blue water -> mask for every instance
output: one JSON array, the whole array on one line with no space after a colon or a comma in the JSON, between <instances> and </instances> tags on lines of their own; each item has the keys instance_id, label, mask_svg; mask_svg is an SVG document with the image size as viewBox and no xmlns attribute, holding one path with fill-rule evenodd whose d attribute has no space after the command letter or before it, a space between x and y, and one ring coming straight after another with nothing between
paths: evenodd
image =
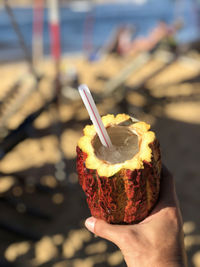
<instances>
[{"instance_id":1,"label":"blue water","mask_svg":"<svg viewBox=\"0 0 200 267\"><path fill-rule=\"evenodd\" d=\"M197 11L194 7L191 0L179 0L179 4L177 5L174 0L149 0L146 4L142 5L124 4L106 4L93 6L91 12L76 12L68 7L60 8L61 34L62 53L84 52L84 43L90 38L92 46L94 50L102 46L109 38L116 27L123 24L134 24L137 29L137 35L146 35L156 24L159 19L163 19L170 24L173 21L175 16L181 16L184 18L185 26L179 33L177 36L177 40L182 43L198 38L197 19L196 15ZM23 58L23 53L19 45L17 37L12 27L8 16L4 9L0 9L0 61L4 60L17 59ZM32 9L28 8L19 9L14 9L14 13L29 49L31 52L32 36ZM50 52L50 42L48 22L48 10L45 8L44 21L44 52L47 56ZM88 37L84 35L85 21L89 14L92 18L92 35Z\"/></svg>"}]
</instances>

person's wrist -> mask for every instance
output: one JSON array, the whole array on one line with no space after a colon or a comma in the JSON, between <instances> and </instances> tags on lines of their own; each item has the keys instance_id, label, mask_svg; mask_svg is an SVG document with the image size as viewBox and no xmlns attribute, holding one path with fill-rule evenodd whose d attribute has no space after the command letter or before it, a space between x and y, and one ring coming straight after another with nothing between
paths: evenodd
<instances>
[{"instance_id":1,"label":"person's wrist","mask_svg":"<svg viewBox=\"0 0 200 267\"><path fill-rule=\"evenodd\" d=\"M186 265L182 262L184 261L167 261L163 262L164 261L155 263L155 265L150 265L156 267L158 266L159 267L186 267ZM150 266L149 264L148 266Z\"/></svg>"},{"instance_id":2,"label":"person's wrist","mask_svg":"<svg viewBox=\"0 0 200 267\"><path fill-rule=\"evenodd\" d=\"M139 254L136 256L133 251L131 252L126 251L126 252L122 250L122 254L124 255L124 258L128 267L142 267L140 266L147 267L187 267L187 262L185 254L179 253L173 253L175 250L171 253L165 251L165 252L158 251L158 250L153 252L147 251L143 255Z\"/></svg>"},{"instance_id":3,"label":"person's wrist","mask_svg":"<svg viewBox=\"0 0 200 267\"><path fill-rule=\"evenodd\" d=\"M175 260L177 261L171 260L173 261L166 260L158 261L160 260L155 260L151 261L151 259L146 259L143 261L136 261L135 263L135 259L130 261L125 258L126 264L127 262L127 267L142 267L140 266L147 267L187 267L187 265L181 260Z\"/></svg>"},{"instance_id":4,"label":"person's wrist","mask_svg":"<svg viewBox=\"0 0 200 267\"><path fill-rule=\"evenodd\" d=\"M179 253L175 255L167 255L163 254L163 258L155 260L155 264L150 265L152 266L167 267L187 267L187 261L186 256L185 254L180 252L181 253Z\"/></svg>"},{"instance_id":5,"label":"person's wrist","mask_svg":"<svg viewBox=\"0 0 200 267\"><path fill-rule=\"evenodd\" d=\"M187 267L187 264L186 255L183 254L185 253L179 253L176 255L170 255L161 254L161 256L163 255L163 258L155 260L155 264L150 265L152 266L167 267Z\"/></svg>"},{"instance_id":6,"label":"person's wrist","mask_svg":"<svg viewBox=\"0 0 200 267\"><path fill-rule=\"evenodd\" d=\"M146 259L145 258L145 262L141 260L142 261L135 261L135 259L131 260L126 260L126 257L125 259L127 266L128 267L159 267L188 267L181 261L153 261Z\"/></svg>"}]
</instances>

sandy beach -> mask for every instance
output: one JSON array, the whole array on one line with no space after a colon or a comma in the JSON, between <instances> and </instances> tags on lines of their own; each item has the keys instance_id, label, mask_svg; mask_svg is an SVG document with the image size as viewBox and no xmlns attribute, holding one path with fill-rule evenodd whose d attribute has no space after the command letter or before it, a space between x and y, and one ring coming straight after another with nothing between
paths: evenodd
<instances>
[{"instance_id":1,"label":"sandy beach","mask_svg":"<svg viewBox=\"0 0 200 267\"><path fill-rule=\"evenodd\" d=\"M122 256L114 244L95 237L84 228L84 220L89 214L84 195L78 183L75 162L77 141L82 134L83 127L90 122L86 111L80 99L76 96L73 101L66 97L68 88L64 86L58 105L51 105L35 120L27 138L21 142L0 161L0 172L4 174L0 179L0 192L4 200L0 201L1 214L0 225L0 258L4 258L15 266L25 267L38 266L43 267L47 266L60 267L125 266ZM134 58L122 58L111 56L106 56L94 62L90 62L82 56L72 57L64 57L61 63L62 79L68 77L71 70L76 70L80 83L86 83L96 98L101 115L123 113L127 113L150 124L157 135L161 145L162 159L174 175L176 187L184 222L185 243L190 267L200 267L200 215L199 211L200 201L199 193L200 189L199 177L200 173L199 161L200 141L200 55L195 52L190 53L176 60L164 68L166 55L150 58L145 66L130 74L124 83L112 94L106 97L97 99L105 92L106 86L111 79L118 76L120 72L135 60ZM28 68L26 62L16 62L0 65L1 88L0 93L0 101L4 98L14 83L19 79L24 79L19 91L4 108L1 115L6 113L10 106L14 106L17 98L20 94L26 96L23 102L7 120L0 120L0 124L11 130L16 128L27 116L41 107L53 96L55 70L52 61L46 59L36 67L44 76L38 88L26 94L26 90L34 85L35 81L32 76L28 74ZM1 228L2 223L20 227L29 234L23 236ZM33 209L37 209L47 216L27 214L27 208L24 204ZM14 197L19 202L15 205L8 201ZM120 95L120 91L125 88L124 95ZM156 75L149 76L157 71Z\"/></svg>"}]
</instances>

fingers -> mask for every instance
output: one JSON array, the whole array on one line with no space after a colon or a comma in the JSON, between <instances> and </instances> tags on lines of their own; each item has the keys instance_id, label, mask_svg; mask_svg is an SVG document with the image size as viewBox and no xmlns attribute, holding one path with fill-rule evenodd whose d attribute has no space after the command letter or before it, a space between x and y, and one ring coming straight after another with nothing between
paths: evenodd
<instances>
[{"instance_id":1,"label":"fingers","mask_svg":"<svg viewBox=\"0 0 200 267\"><path fill-rule=\"evenodd\" d=\"M160 194L158 203L154 209L152 213L155 213L162 209L166 207L178 207L177 196L176 196L174 180L172 175L164 165L162 167L161 177L160 188Z\"/></svg>"},{"instance_id":2,"label":"fingers","mask_svg":"<svg viewBox=\"0 0 200 267\"><path fill-rule=\"evenodd\" d=\"M181 219L182 216L181 215L178 198L177 197L175 185L174 180L172 175L166 167L166 166L163 165L162 172L163 180L163 184L161 188L161 192L162 198L163 203L170 205L171 204L177 208L180 214L179 214Z\"/></svg>"},{"instance_id":3,"label":"fingers","mask_svg":"<svg viewBox=\"0 0 200 267\"><path fill-rule=\"evenodd\" d=\"M87 229L98 236L106 239L116 244L118 243L119 239L119 234L124 231L119 231L118 227L122 228L121 227L120 225L113 225L106 222L102 220L94 218L95 217L90 217L85 221L85 225Z\"/></svg>"},{"instance_id":4,"label":"fingers","mask_svg":"<svg viewBox=\"0 0 200 267\"><path fill-rule=\"evenodd\" d=\"M168 204L176 204L176 195L175 188L174 179L172 175L167 168L163 165L162 167L161 178L160 199L161 202Z\"/></svg>"},{"instance_id":5,"label":"fingers","mask_svg":"<svg viewBox=\"0 0 200 267\"><path fill-rule=\"evenodd\" d=\"M160 191L161 189L161 195L163 199L167 198L167 199L171 198L172 200L175 196L175 188L174 179L172 175L167 168L163 165L162 167L161 178L161 186Z\"/></svg>"},{"instance_id":6,"label":"fingers","mask_svg":"<svg viewBox=\"0 0 200 267\"><path fill-rule=\"evenodd\" d=\"M172 175L167 168L163 165L162 168L160 186L160 191L159 198L158 202L152 211L150 215L153 215L157 213L161 210L167 207L170 207L179 208L176 194L175 189L174 180ZM148 219L144 219L147 221L149 220L149 217L146 218Z\"/></svg>"}]
</instances>

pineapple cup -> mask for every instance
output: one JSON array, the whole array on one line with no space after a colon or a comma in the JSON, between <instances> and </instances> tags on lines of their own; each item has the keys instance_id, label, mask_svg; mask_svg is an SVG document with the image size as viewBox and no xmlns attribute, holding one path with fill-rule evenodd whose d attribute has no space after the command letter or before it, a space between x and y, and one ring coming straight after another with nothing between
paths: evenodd
<instances>
[{"instance_id":1,"label":"pineapple cup","mask_svg":"<svg viewBox=\"0 0 200 267\"><path fill-rule=\"evenodd\" d=\"M77 170L79 177L79 182L86 195L88 203L92 216L102 219L110 223L121 224L129 224L136 223L144 219L152 209L157 201L159 194L160 184L161 162L159 143L153 131L149 131L150 126L144 122L138 121L128 115L122 114L118 114L116 117L109 115L102 117L103 123L107 130L113 145L110 149L103 147L93 125L84 127L84 135L80 138L77 148Z\"/></svg>"}]
</instances>

